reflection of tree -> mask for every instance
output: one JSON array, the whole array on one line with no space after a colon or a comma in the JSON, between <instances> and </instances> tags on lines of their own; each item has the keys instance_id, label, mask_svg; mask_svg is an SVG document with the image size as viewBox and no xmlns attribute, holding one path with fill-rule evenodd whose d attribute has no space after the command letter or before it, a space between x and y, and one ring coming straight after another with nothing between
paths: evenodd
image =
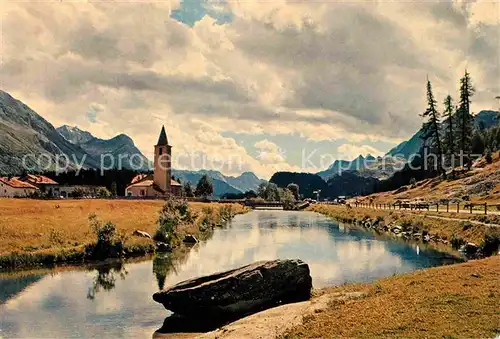
<instances>
[{"instance_id":1,"label":"reflection of tree","mask_svg":"<svg viewBox=\"0 0 500 339\"><path fill-rule=\"evenodd\" d=\"M159 290L162 290L164 287L166 278L171 269L176 272L173 262L172 256L168 254L164 256L156 256L153 260L153 273L155 274L157 281Z\"/></svg>"},{"instance_id":2,"label":"reflection of tree","mask_svg":"<svg viewBox=\"0 0 500 339\"><path fill-rule=\"evenodd\" d=\"M123 281L128 273L124 267L122 262L118 262L111 265L101 266L96 269L97 273L92 285L88 290L87 299L94 300L96 296L101 290L108 291L112 290L115 286L117 276L119 276Z\"/></svg>"}]
</instances>

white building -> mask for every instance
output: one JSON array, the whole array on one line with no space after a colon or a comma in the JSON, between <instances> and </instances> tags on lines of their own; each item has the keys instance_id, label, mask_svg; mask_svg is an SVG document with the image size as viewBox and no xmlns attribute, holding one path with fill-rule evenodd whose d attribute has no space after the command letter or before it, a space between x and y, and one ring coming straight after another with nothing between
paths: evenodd
<instances>
[{"instance_id":1,"label":"white building","mask_svg":"<svg viewBox=\"0 0 500 339\"><path fill-rule=\"evenodd\" d=\"M16 178L10 178L0 177L0 197L27 197L33 194L38 191L37 187L26 182L21 181Z\"/></svg>"}]
</instances>

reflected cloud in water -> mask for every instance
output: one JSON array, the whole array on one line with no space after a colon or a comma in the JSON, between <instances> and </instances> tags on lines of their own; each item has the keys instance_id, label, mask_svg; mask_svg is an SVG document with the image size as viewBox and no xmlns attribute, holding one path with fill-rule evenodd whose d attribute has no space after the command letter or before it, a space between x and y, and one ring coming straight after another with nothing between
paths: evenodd
<instances>
[{"instance_id":1,"label":"reflected cloud in water","mask_svg":"<svg viewBox=\"0 0 500 339\"><path fill-rule=\"evenodd\" d=\"M442 263L444 259L440 253L378 236L334 222L320 215L306 212L257 211L235 217L229 228L216 230L209 241L193 247L188 254L182 255L157 257L152 261L123 265L105 266L89 271L71 271L38 277L26 285L15 279L26 279L21 277L10 280L0 279L0 283L21 287L5 296L9 299L0 306L0 337L87 337L128 338L149 337L164 321L169 312L152 300L152 294L158 290L194 277L235 268L255 261L282 258L300 258L309 264L314 286L319 287L355 281L364 281Z\"/></svg>"}]
</instances>

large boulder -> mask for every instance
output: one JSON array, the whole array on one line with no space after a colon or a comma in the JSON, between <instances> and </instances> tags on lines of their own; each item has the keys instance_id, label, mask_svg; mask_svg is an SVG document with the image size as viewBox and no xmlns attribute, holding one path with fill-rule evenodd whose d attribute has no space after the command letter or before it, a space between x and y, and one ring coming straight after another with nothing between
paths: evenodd
<instances>
[{"instance_id":1,"label":"large boulder","mask_svg":"<svg viewBox=\"0 0 500 339\"><path fill-rule=\"evenodd\" d=\"M312 281L308 265L299 259L294 260L279 260L258 262L233 270L185 281L153 295L155 301L163 304L165 308L177 314L188 316L208 316L213 319L232 319L285 303L300 301L309 299L312 287Z\"/></svg>"}]
</instances>

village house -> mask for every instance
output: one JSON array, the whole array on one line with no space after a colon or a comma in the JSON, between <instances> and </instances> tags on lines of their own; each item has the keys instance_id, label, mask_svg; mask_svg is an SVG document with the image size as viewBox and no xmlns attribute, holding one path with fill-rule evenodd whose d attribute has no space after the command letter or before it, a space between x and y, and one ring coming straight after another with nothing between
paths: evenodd
<instances>
[{"instance_id":1,"label":"village house","mask_svg":"<svg viewBox=\"0 0 500 339\"><path fill-rule=\"evenodd\" d=\"M31 184L39 189L41 193L45 193L51 196L59 196L58 192L58 183L55 181L43 175L28 174L18 178L20 181Z\"/></svg>"},{"instance_id":2,"label":"village house","mask_svg":"<svg viewBox=\"0 0 500 339\"><path fill-rule=\"evenodd\" d=\"M18 197L28 197L38 192L38 188L30 183L24 182L18 179L19 178L14 178L0 177L0 197L7 197L11 198Z\"/></svg>"},{"instance_id":3,"label":"village house","mask_svg":"<svg viewBox=\"0 0 500 339\"><path fill-rule=\"evenodd\" d=\"M171 166L172 146L169 145L165 129L163 125L156 147L154 147L155 151L154 156L154 174L140 174L133 178L132 181L125 191L125 195L129 197L162 197L170 195L178 196L182 196L182 187L180 183L172 179L171 172Z\"/></svg>"}]
</instances>

